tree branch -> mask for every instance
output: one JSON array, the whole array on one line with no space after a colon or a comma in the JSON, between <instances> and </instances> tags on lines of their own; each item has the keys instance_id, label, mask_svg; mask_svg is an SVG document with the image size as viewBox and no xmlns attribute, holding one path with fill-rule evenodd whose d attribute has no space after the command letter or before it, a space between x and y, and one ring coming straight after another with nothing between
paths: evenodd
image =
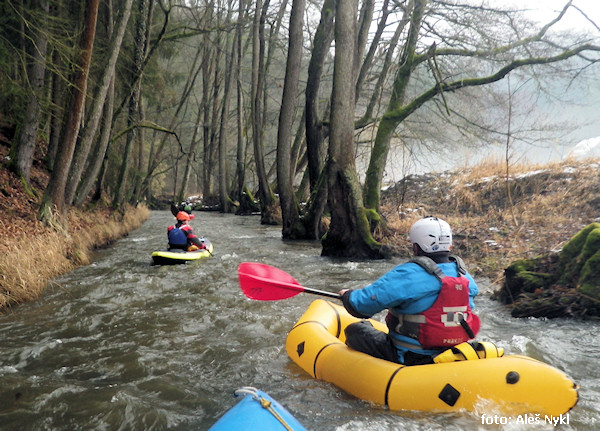
<instances>
[{"instance_id":1,"label":"tree branch","mask_svg":"<svg viewBox=\"0 0 600 431\"><path fill-rule=\"evenodd\" d=\"M600 52L600 46L589 44L585 44L550 57L528 58L515 60L500 69L495 73L488 76L462 79L449 83L436 83L436 85L423 93L408 104L385 114L383 118L393 119L399 122L403 120L418 109L418 108L441 92L454 91L466 87L484 85L501 80L512 71L525 66L549 64L562 61L587 51Z\"/></svg>"},{"instance_id":2,"label":"tree branch","mask_svg":"<svg viewBox=\"0 0 600 431\"><path fill-rule=\"evenodd\" d=\"M491 55L495 55L508 52L516 48L526 46L533 42L541 41L551 27L557 23L563 18L569 7L571 7L572 0L570 0L556 17L540 29L537 33L533 35L502 46L491 49L480 50L476 50L449 48L436 49L436 56L451 56L474 57L485 57ZM415 57L415 63L420 63L427 60L428 56L428 52L425 52Z\"/></svg>"}]
</instances>

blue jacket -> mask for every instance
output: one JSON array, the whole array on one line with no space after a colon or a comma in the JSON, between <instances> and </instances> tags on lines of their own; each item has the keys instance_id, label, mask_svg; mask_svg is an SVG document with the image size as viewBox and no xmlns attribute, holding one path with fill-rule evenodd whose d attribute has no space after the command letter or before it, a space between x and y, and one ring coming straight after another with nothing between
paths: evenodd
<instances>
[{"instance_id":1,"label":"blue jacket","mask_svg":"<svg viewBox=\"0 0 600 431\"><path fill-rule=\"evenodd\" d=\"M408 262L397 266L370 285L362 289L350 292L348 300L350 307L349 311L356 316L367 318L386 309L392 308L399 314L415 314L423 312L433 305L441 289L441 283L434 275L430 274L417 263ZM396 345L400 362L404 362L404 353L410 350L417 353L434 355L440 351L420 349L417 340L395 333L389 335L399 341L411 345L415 345L415 349ZM469 281L469 297L470 307L474 308L473 298L479 293L478 287L471 275L468 272L465 276ZM448 276L458 277L457 263L452 262L438 264L443 273Z\"/></svg>"}]
</instances>

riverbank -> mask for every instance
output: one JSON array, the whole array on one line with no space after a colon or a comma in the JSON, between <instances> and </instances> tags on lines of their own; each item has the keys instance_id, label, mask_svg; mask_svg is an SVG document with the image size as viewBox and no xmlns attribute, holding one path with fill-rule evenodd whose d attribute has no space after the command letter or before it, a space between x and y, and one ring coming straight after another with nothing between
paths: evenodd
<instances>
[{"instance_id":1,"label":"riverbank","mask_svg":"<svg viewBox=\"0 0 600 431\"><path fill-rule=\"evenodd\" d=\"M123 216L112 214L105 208L88 211L71 210L68 215L69 225L67 234L43 226L32 217L28 217L27 230L21 231L15 230L13 226L7 225L5 220L0 221L4 233L0 242L0 310L8 308L16 304L36 299L41 295L53 278L70 271L78 266L90 264L92 250L106 246L139 227L149 217L149 210L142 205L137 208L128 208ZM3 236L8 229L9 235Z\"/></svg>"},{"instance_id":2,"label":"riverbank","mask_svg":"<svg viewBox=\"0 0 600 431\"><path fill-rule=\"evenodd\" d=\"M149 210L144 206L126 208L123 215L111 212L107 205L99 204L92 209L84 210L71 209L68 214L67 232L60 232L45 226L36 219L40 200L48 181L48 174L39 161L34 162L31 176L30 193L26 192L20 181L6 167L6 154L2 154L0 170L0 310L5 310L13 305L38 298L54 277L65 273L81 265L89 264L92 250L106 246L136 229L149 217Z\"/></svg>"},{"instance_id":3,"label":"riverbank","mask_svg":"<svg viewBox=\"0 0 600 431\"><path fill-rule=\"evenodd\" d=\"M510 165L508 178L506 164L499 160L488 160L476 166L456 171L407 177L382 193L382 213L389 227L388 232L382 232L378 240L399 246L406 257L410 256L411 250L407 238L408 229L415 220L426 215L435 215L448 221L453 230L454 252L463 258L472 274L489 278L494 288L500 287L504 277L504 271L514 260L534 257L552 251L557 251L583 228L591 223L600 221L600 191L597 184L600 173L600 159L571 159L557 163L534 165L526 163Z\"/></svg>"}]
</instances>

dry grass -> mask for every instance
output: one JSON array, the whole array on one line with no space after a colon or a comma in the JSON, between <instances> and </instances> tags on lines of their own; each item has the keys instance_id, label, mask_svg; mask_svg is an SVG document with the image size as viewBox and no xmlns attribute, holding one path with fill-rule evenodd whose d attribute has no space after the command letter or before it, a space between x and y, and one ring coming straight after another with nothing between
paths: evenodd
<instances>
[{"instance_id":1,"label":"dry grass","mask_svg":"<svg viewBox=\"0 0 600 431\"><path fill-rule=\"evenodd\" d=\"M52 278L69 271L78 266L90 264L90 253L93 249L107 245L140 226L149 216L149 210L144 206L128 209L122 218L111 214L105 209L90 212L77 210L72 210L69 214L69 233L65 234L42 226L39 222L35 222L35 236L25 232L20 235L3 236L0 242L0 310L9 307L13 304L24 302L38 298Z\"/></svg>"},{"instance_id":2,"label":"dry grass","mask_svg":"<svg viewBox=\"0 0 600 431\"><path fill-rule=\"evenodd\" d=\"M0 142L0 311L14 304L38 298L51 279L76 267L90 263L90 252L95 248L104 246L121 237L140 226L149 216L149 210L144 206L126 209L123 216L110 212L106 205L98 204L95 209L83 210L69 210L66 232L60 232L45 226L36 218L42 196L49 179L49 174L41 161L42 155L37 153L32 167L29 188L32 192L27 192L20 180L7 169L9 147Z\"/></svg>"},{"instance_id":3,"label":"dry grass","mask_svg":"<svg viewBox=\"0 0 600 431\"><path fill-rule=\"evenodd\" d=\"M600 214L600 160L568 160L560 163L541 165L511 165L509 185L512 198L512 207L507 198L506 167L501 161L489 160L477 166L457 172L413 177L399 183L384 194L382 211L391 232L381 241L401 246L406 255L410 255L410 249L406 237L410 224L426 215L436 215L448 221L453 228L455 240L454 251L466 260L472 272L498 280L502 278L504 268L512 261L518 258L534 256L549 250L557 250L583 227L596 220Z\"/></svg>"}]
</instances>

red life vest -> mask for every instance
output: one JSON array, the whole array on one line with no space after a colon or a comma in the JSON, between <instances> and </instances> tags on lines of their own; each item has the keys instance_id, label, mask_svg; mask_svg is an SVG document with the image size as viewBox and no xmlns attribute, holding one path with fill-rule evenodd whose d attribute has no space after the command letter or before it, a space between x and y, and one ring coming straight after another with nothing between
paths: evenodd
<instances>
[{"instance_id":1,"label":"red life vest","mask_svg":"<svg viewBox=\"0 0 600 431\"><path fill-rule=\"evenodd\" d=\"M469 303L469 280L462 274L466 273L459 258L452 256L457 262L459 272L457 277L446 276L432 259L421 256L411 260L421 266L431 274L436 276L441 283L441 290L434 304L428 309L421 313L413 315L398 315L392 312L398 323L394 329L397 333L416 339L426 349L451 347L474 338L480 328L480 318L472 312Z\"/></svg>"}]
</instances>

